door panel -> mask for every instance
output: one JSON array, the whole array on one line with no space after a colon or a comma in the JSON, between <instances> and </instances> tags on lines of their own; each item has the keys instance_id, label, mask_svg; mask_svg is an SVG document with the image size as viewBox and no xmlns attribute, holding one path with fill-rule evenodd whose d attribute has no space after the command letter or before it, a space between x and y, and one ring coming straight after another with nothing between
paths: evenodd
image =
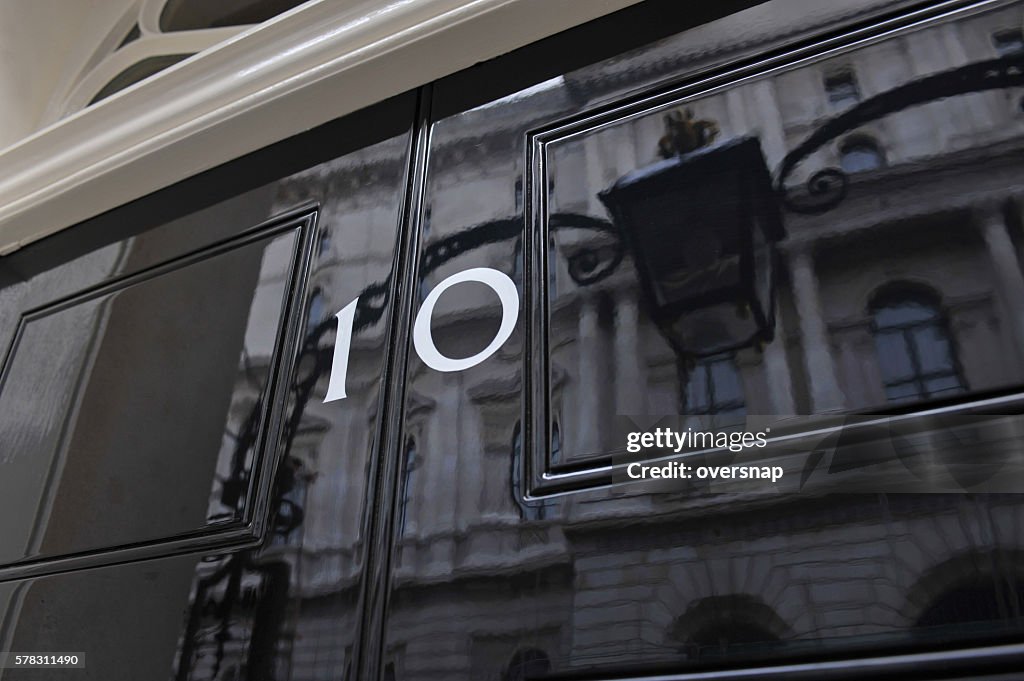
<instances>
[{"instance_id":1,"label":"door panel","mask_svg":"<svg viewBox=\"0 0 1024 681\"><path fill-rule=\"evenodd\" d=\"M468 268L492 268L511 278L525 301L514 332L498 351L467 370L442 372L410 356L385 640L385 668L401 679L463 678L500 680L576 675L591 678L947 646L1020 637L1022 421L1019 414L1024 283L1017 254L1024 175L1018 150L1024 129L1018 76L988 82L992 72L1020 73L1017 52L994 38L1022 24L1019 2L894 17L865 29L896 3L767 3L592 66L559 74L547 63L530 86L466 106L467 95L509 64L437 84L422 220L419 301L450 277ZM465 282L448 288L433 306L429 336L443 356L462 359L483 350L499 330L503 306L488 287ZM691 466L779 468L781 480L628 480L627 453L642 462L677 453ZM631 434L658 429L719 434L767 433L768 446L627 447Z\"/></svg>"},{"instance_id":2,"label":"door panel","mask_svg":"<svg viewBox=\"0 0 1024 681\"><path fill-rule=\"evenodd\" d=\"M284 313L294 284L303 232L312 231L312 215L249 236L26 313L9 355L0 392L0 436L6 448L3 479L4 562L47 558L244 524L255 502L249 489L222 490L216 482L215 470L229 470L233 455L252 478L257 442L247 451L236 451L224 432L233 430L230 413L252 397L237 394L237 367L253 356L262 356L275 365L284 336ZM269 373L253 380L256 404L267 403ZM259 439L266 439L270 413L266 408L252 425ZM267 311L261 318L251 313L262 306ZM276 279L277 286L260 285Z\"/></svg>"},{"instance_id":3,"label":"door panel","mask_svg":"<svg viewBox=\"0 0 1024 681\"><path fill-rule=\"evenodd\" d=\"M9 357L0 402L4 432L0 468L5 504L46 489L41 455L65 453L64 476L50 493L53 506L30 553L14 542L4 543L7 563L29 555L35 560L9 567L0 577L4 600L2 650L85 652L86 668L53 673L100 679L341 679L358 656L362 595L373 542L371 532L384 371L389 353L398 238L417 97L411 93L299 136L142 200L3 259L4 334L22 326ZM347 399L325 402L338 330L335 313L357 299L348 360ZM8 509L5 522L32 531L33 515ZM20 670L0 670L3 678L20 678Z\"/></svg>"}]
</instances>

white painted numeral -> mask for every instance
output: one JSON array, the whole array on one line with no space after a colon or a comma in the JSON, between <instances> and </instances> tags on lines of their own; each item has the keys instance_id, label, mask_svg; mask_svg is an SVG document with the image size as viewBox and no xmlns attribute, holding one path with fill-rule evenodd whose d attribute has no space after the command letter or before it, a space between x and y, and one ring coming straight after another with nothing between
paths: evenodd
<instances>
[{"instance_id":1,"label":"white painted numeral","mask_svg":"<svg viewBox=\"0 0 1024 681\"><path fill-rule=\"evenodd\" d=\"M355 315L358 297L335 315L338 321L338 326L331 371L327 393L323 402L328 402L346 398L346 382Z\"/></svg>"},{"instance_id":2,"label":"white painted numeral","mask_svg":"<svg viewBox=\"0 0 1024 681\"><path fill-rule=\"evenodd\" d=\"M473 268L452 275L443 280L429 293L418 313L413 328L413 342L416 352L426 365L440 372L453 372L468 369L481 363L495 353L513 333L519 315L519 297L515 284L510 277L492 268ZM452 359L441 354L436 347L431 332L431 322L435 306L441 295L450 287L463 282L477 282L489 286L498 296L502 306L502 319L498 331L488 346L472 356L461 359ZM338 325L331 372L325 402L347 398L345 385L349 361L357 298L336 314Z\"/></svg>"},{"instance_id":3,"label":"white painted numeral","mask_svg":"<svg viewBox=\"0 0 1024 681\"><path fill-rule=\"evenodd\" d=\"M413 341L417 353L427 366L442 372L452 372L468 369L484 361L500 348L512 334L518 317L519 307L518 292L512 279L503 273L491 268L473 268L450 276L437 285L426 298L417 316L413 330ZM497 334L488 346L478 353L463 359L451 359L441 354L435 346L431 332L431 321L435 305L443 292L456 284L471 281L482 283L496 292L502 304L502 320Z\"/></svg>"}]
</instances>

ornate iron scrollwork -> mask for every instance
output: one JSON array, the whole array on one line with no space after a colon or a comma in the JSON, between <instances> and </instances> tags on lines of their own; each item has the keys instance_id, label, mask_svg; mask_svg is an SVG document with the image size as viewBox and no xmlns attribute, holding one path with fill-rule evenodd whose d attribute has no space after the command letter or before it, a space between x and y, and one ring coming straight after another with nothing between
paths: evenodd
<instances>
[{"instance_id":1,"label":"ornate iron scrollwork","mask_svg":"<svg viewBox=\"0 0 1024 681\"><path fill-rule=\"evenodd\" d=\"M775 189L783 206L792 212L806 214L819 214L832 209L845 198L849 181L845 172L837 168L826 168L813 173L805 184L805 195L795 195L792 188L786 186L786 181L798 164L831 141L865 124L911 107L950 97L992 90L1024 86L1024 52L990 60L973 63L916 80L869 98L823 124L784 158L778 169Z\"/></svg>"}]
</instances>

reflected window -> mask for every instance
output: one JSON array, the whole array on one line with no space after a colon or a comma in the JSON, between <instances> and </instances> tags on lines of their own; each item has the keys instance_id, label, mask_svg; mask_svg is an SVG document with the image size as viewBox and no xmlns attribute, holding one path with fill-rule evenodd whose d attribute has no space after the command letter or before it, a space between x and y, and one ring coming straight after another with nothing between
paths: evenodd
<instances>
[{"instance_id":1,"label":"reflected window","mask_svg":"<svg viewBox=\"0 0 1024 681\"><path fill-rule=\"evenodd\" d=\"M865 138L859 138L845 142L840 149L840 164L843 171L847 173L854 173L874 170L884 167L885 159L878 145L872 140Z\"/></svg>"},{"instance_id":2,"label":"reflected window","mask_svg":"<svg viewBox=\"0 0 1024 681\"><path fill-rule=\"evenodd\" d=\"M406 532L409 507L413 496L416 473L419 467L419 462L417 454L415 441L411 438L407 443L404 458L402 492L399 502L398 516L398 535L403 536Z\"/></svg>"},{"instance_id":3,"label":"reflected window","mask_svg":"<svg viewBox=\"0 0 1024 681\"><path fill-rule=\"evenodd\" d=\"M715 415L732 416L742 419L745 415L745 396L742 381L736 366L734 352L698 361L690 370L686 382L684 413L695 415Z\"/></svg>"},{"instance_id":4,"label":"reflected window","mask_svg":"<svg viewBox=\"0 0 1024 681\"><path fill-rule=\"evenodd\" d=\"M681 651L688 658L693 660L717 657L760 648L766 650L774 647L788 631L787 625L772 608L755 596L744 594L730 594L703 598L689 607L684 615L676 621L671 634L673 638L684 642Z\"/></svg>"},{"instance_id":5,"label":"reflected window","mask_svg":"<svg viewBox=\"0 0 1024 681\"><path fill-rule=\"evenodd\" d=\"M1019 29L1009 29L997 32L993 36L993 43L997 53L1001 56L1007 56L1024 52L1024 33Z\"/></svg>"},{"instance_id":6,"label":"reflected window","mask_svg":"<svg viewBox=\"0 0 1024 681\"><path fill-rule=\"evenodd\" d=\"M887 399L891 402L911 401L962 392L967 388L960 374L954 347L943 312L935 295L925 290L909 289L894 289L878 297L872 305L873 328L879 364Z\"/></svg>"},{"instance_id":7,"label":"reflected window","mask_svg":"<svg viewBox=\"0 0 1024 681\"><path fill-rule=\"evenodd\" d=\"M852 71L847 70L828 75L825 79L825 88L829 103L836 108L845 108L859 102L861 98L860 92Z\"/></svg>"}]
</instances>

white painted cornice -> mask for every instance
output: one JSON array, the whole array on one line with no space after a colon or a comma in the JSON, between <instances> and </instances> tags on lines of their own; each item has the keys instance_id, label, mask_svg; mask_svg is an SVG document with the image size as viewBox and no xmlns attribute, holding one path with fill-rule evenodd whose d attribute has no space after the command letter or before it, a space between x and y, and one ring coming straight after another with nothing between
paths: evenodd
<instances>
[{"instance_id":1,"label":"white painted cornice","mask_svg":"<svg viewBox=\"0 0 1024 681\"><path fill-rule=\"evenodd\" d=\"M0 152L0 254L5 254L83 220L262 147L489 58L627 6L640 0L315 0L237 36L51 126Z\"/></svg>"}]
</instances>

